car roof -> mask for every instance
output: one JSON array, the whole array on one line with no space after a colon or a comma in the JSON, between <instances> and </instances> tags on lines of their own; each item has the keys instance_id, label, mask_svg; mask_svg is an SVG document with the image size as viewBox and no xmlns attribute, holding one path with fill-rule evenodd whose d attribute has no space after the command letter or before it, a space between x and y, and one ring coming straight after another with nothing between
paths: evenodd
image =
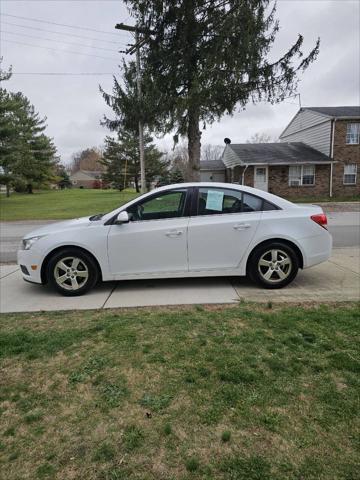
<instances>
[{"instance_id":1,"label":"car roof","mask_svg":"<svg viewBox=\"0 0 360 480\"><path fill-rule=\"evenodd\" d=\"M296 205L293 203L280 197L265 191L251 187L243 185L231 183L217 182L189 182L187 183L181 183L168 185L154 189L148 194L153 194L157 192L164 191L171 189L195 187L199 188L206 187L229 189L232 189L241 191L258 196L275 204L282 208L296 208Z\"/></svg>"}]
</instances>

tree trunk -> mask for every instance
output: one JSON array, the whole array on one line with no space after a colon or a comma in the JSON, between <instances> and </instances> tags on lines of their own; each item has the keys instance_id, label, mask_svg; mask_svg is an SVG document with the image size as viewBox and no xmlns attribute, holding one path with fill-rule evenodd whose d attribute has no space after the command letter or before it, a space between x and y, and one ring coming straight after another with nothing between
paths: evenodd
<instances>
[{"instance_id":1,"label":"tree trunk","mask_svg":"<svg viewBox=\"0 0 360 480\"><path fill-rule=\"evenodd\" d=\"M28 184L27 186L27 190L28 194L33 194L33 188L32 184Z\"/></svg>"},{"instance_id":2,"label":"tree trunk","mask_svg":"<svg viewBox=\"0 0 360 480\"><path fill-rule=\"evenodd\" d=\"M192 181L196 182L200 181L200 164L201 142L201 133L199 127L199 113L198 109L190 109L188 114L189 118L188 123L188 156L187 181Z\"/></svg>"},{"instance_id":3,"label":"tree trunk","mask_svg":"<svg viewBox=\"0 0 360 480\"><path fill-rule=\"evenodd\" d=\"M134 177L134 181L137 194L138 193L140 193L139 183L138 179L138 175L135 175Z\"/></svg>"},{"instance_id":4,"label":"tree trunk","mask_svg":"<svg viewBox=\"0 0 360 480\"><path fill-rule=\"evenodd\" d=\"M10 196L10 187L9 183L6 183L6 197L9 198Z\"/></svg>"}]
</instances>

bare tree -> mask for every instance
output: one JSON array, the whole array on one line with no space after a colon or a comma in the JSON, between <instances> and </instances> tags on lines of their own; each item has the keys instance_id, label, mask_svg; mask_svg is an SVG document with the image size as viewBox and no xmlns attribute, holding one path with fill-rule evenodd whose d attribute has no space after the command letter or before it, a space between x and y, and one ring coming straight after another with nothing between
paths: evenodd
<instances>
[{"instance_id":1,"label":"bare tree","mask_svg":"<svg viewBox=\"0 0 360 480\"><path fill-rule=\"evenodd\" d=\"M268 134L264 132L258 132L254 134L245 142L248 143L275 143L279 142L279 139Z\"/></svg>"},{"instance_id":2,"label":"bare tree","mask_svg":"<svg viewBox=\"0 0 360 480\"><path fill-rule=\"evenodd\" d=\"M201 154L201 160L207 161L211 161L220 159L222 155L224 148L223 146L219 145L208 144L204 144L202 147Z\"/></svg>"},{"instance_id":3,"label":"bare tree","mask_svg":"<svg viewBox=\"0 0 360 480\"><path fill-rule=\"evenodd\" d=\"M103 171L105 168L102 162L102 151L96 147L92 147L76 153L72 157L70 165L71 174L79 170L99 171Z\"/></svg>"},{"instance_id":4,"label":"bare tree","mask_svg":"<svg viewBox=\"0 0 360 480\"><path fill-rule=\"evenodd\" d=\"M170 151L164 153L164 157L169 165L169 171L177 171L181 172L182 176L186 178L188 166L188 148L186 142L181 142L174 147L174 149Z\"/></svg>"}]
</instances>

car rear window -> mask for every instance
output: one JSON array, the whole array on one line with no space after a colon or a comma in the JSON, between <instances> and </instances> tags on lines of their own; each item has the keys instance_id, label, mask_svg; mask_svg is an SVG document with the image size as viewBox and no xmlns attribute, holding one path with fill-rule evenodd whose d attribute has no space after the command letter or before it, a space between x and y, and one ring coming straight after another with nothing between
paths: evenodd
<instances>
[{"instance_id":1,"label":"car rear window","mask_svg":"<svg viewBox=\"0 0 360 480\"><path fill-rule=\"evenodd\" d=\"M198 207L198 215L214 215L236 213L242 213L260 211L278 210L278 207L260 197L247 193L236 190L229 189L213 188L199 188Z\"/></svg>"}]
</instances>

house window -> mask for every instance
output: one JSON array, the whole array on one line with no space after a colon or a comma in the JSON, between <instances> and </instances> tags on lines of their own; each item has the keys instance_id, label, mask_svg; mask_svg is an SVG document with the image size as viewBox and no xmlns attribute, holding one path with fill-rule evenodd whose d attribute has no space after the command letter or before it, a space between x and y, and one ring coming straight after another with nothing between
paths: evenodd
<instances>
[{"instance_id":1,"label":"house window","mask_svg":"<svg viewBox=\"0 0 360 480\"><path fill-rule=\"evenodd\" d=\"M357 169L357 165L355 164L346 164L348 165L344 165L344 174L343 181L344 185L352 185L356 184Z\"/></svg>"},{"instance_id":2,"label":"house window","mask_svg":"<svg viewBox=\"0 0 360 480\"><path fill-rule=\"evenodd\" d=\"M315 165L297 165L295 166L289 166L289 186L315 185Z\"/></svg>"},{"instance_id":3,"label":"house window","mask_svg":"<svg viewBox=\"0 0 360 480\"><path fill-rule=\"evenodd\" d=\"M360 142L360 123L348 123L347 126L346 140L346 144L359 144Z\"/></svg>"},{"instance_id":4,"label":"house window","mask_svg":"<svg viewBox=\"0 0 360 480\"><path fill-rule=\"evenodd\" d=\"M302 166L302 185L314 185L315 181L315 166L313 165Z\"/></svg>"}]
</instances>

